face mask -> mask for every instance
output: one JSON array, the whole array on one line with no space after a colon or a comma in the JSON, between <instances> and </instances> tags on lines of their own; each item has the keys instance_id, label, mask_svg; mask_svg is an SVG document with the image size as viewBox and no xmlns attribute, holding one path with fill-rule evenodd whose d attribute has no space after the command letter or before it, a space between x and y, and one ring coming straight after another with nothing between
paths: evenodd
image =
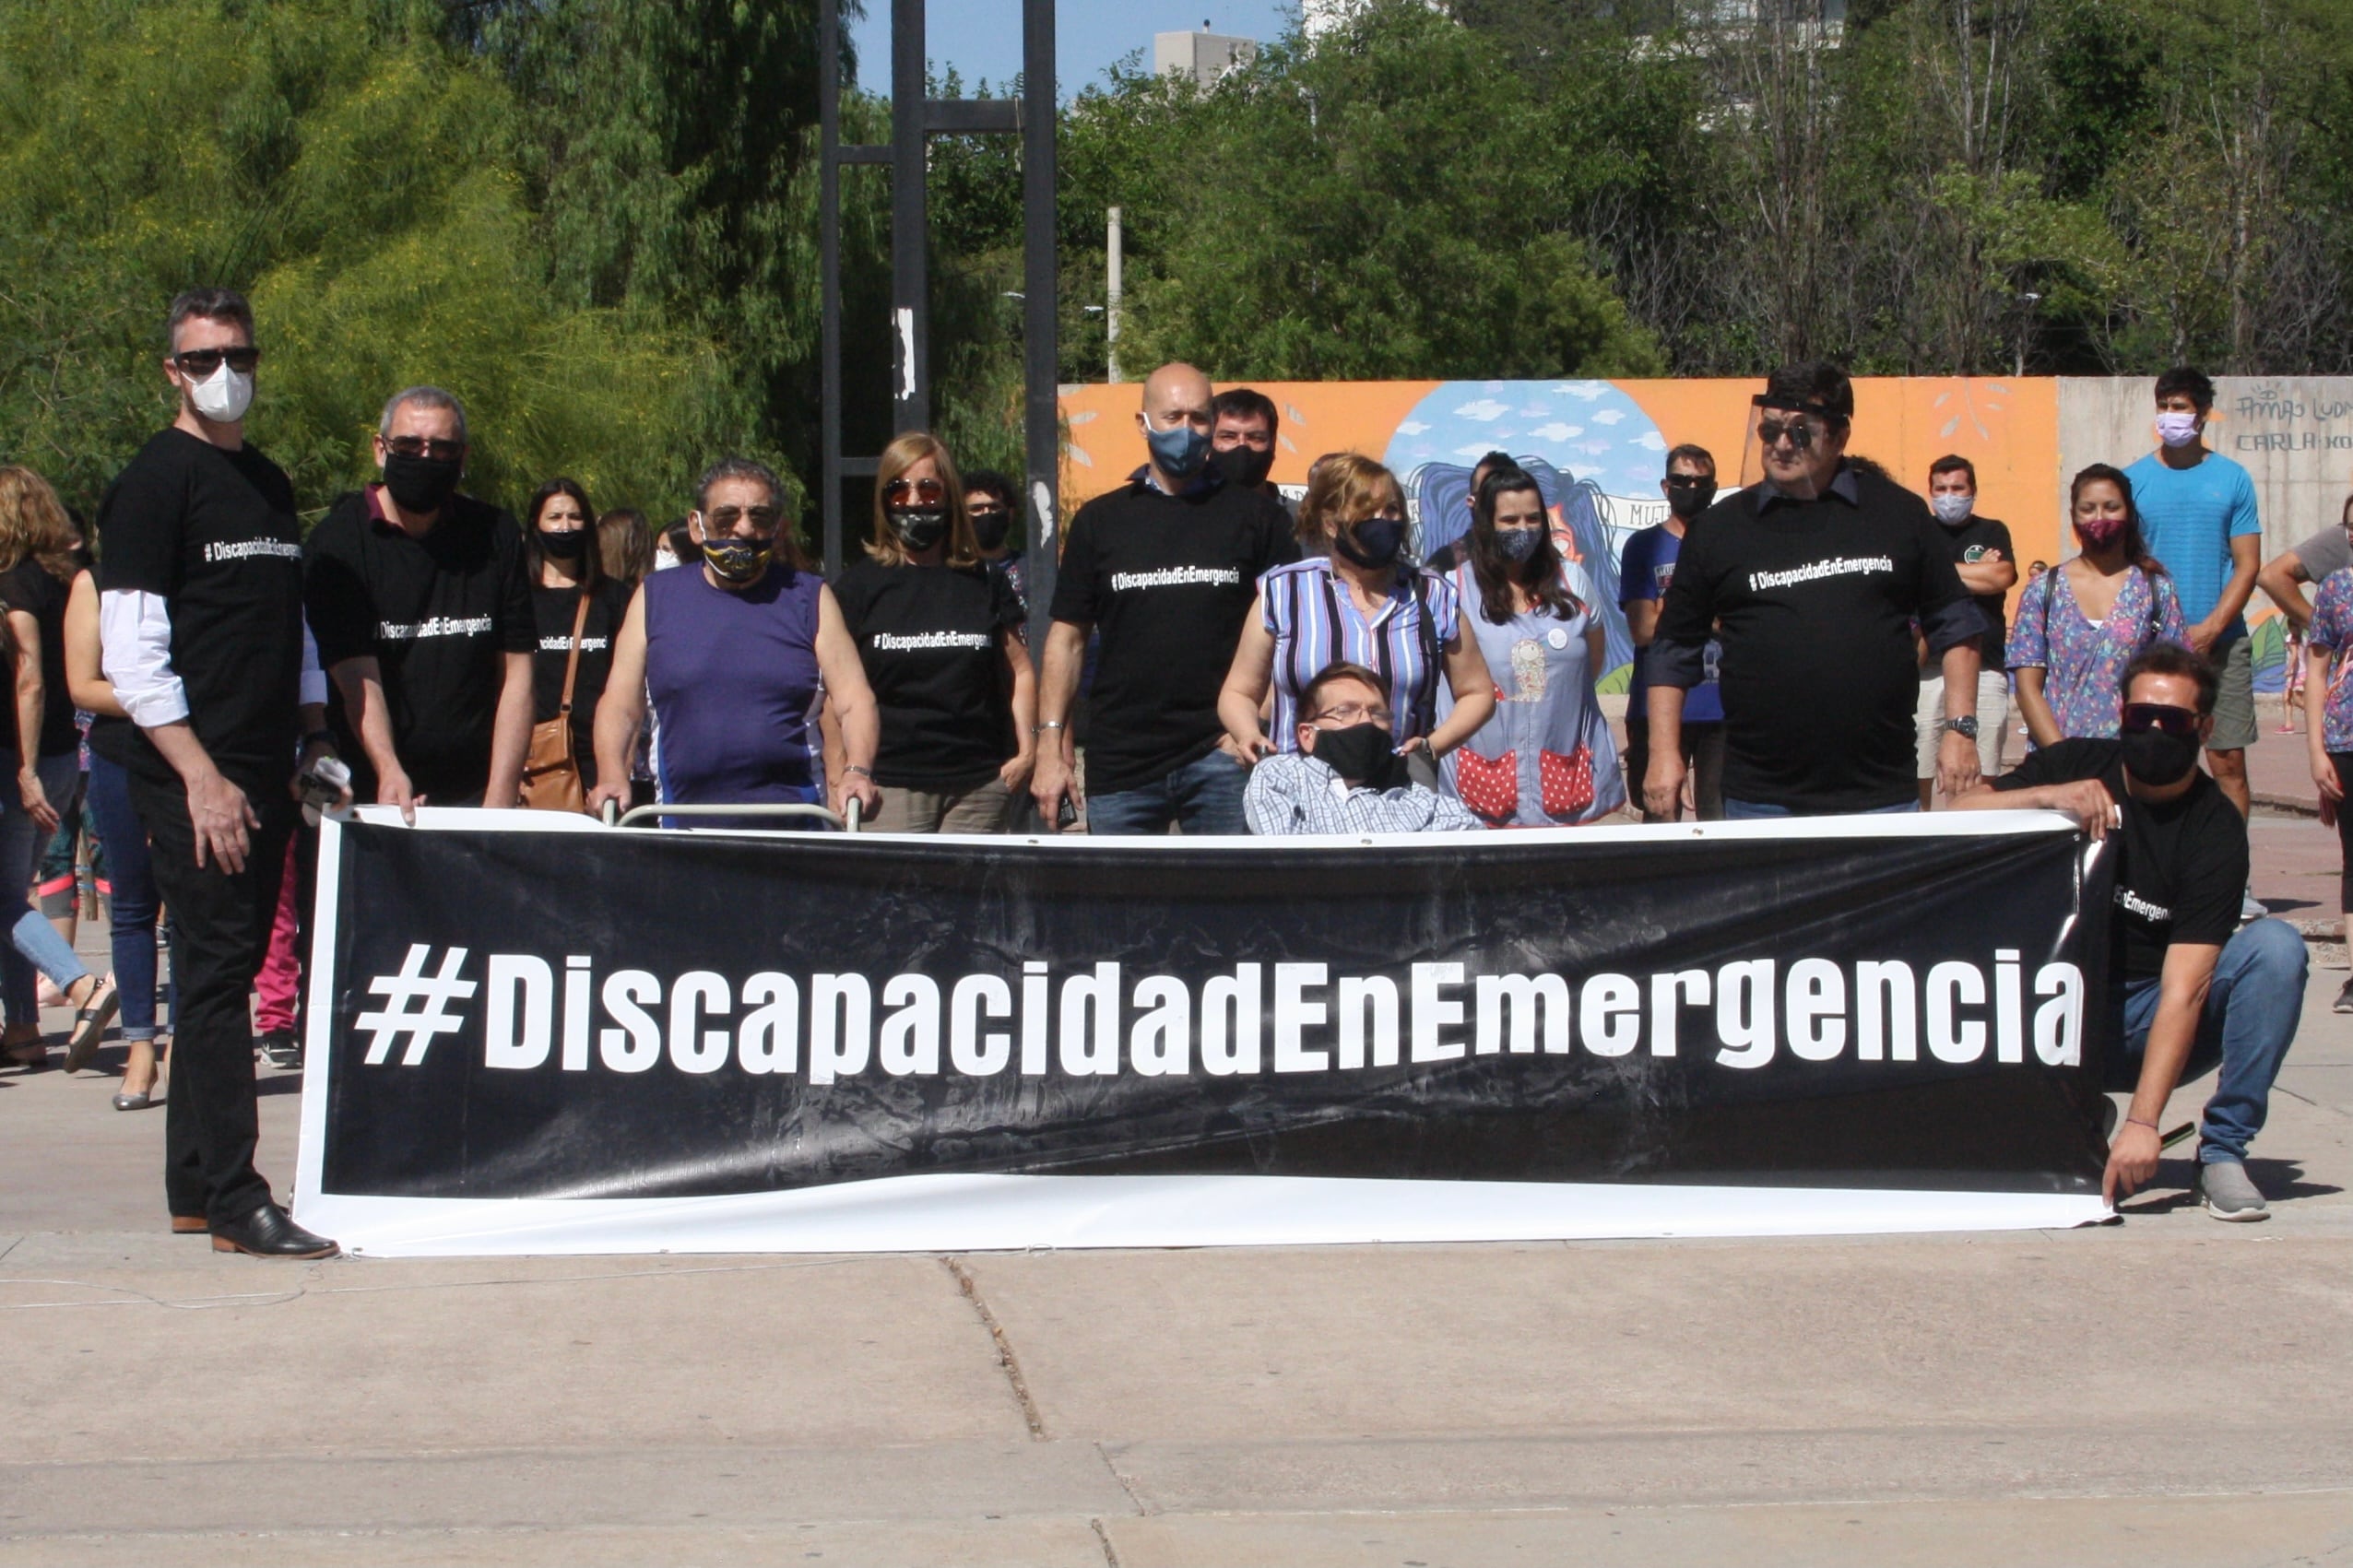
<instances>
[{"instance_id":1,"label":"face mask","mask_svg":"<svg viewBox=\"0 0 2353 1568\"><path fill-rule=\"evenodd\" d=\"M1495 530L1494 535L1499 552L1510 562L1523 562L1530 559L1537 549L1543 531L1536 528L1508 528Z\"/></svg>"},{"instance_id":2,"label":"face mask","mask_svg":"<svg viewBox=\"0 0 2353 1568\"><path fill-rule=\"evenodd\" d=\"M1719 489L1714 481L1709 480L1693 487L1669 489L1668 500L1671 511L1678 519L1688 521L1704 513L1711 504Z\"/></svg>"},{"instance_id":3,"label":"face mask","mask_svg":"<svg viewBox=\"0 0 2353 1568\"><path fill-rule=\"evenodd\" d=\"M394 501L405 513L429 513L438 511L455 491L462 473L462 459L437 459L422 455L411 457L388 453L383 466L384 481Z\"/></svg>"},{"instance_id":4,"label":"face mask","mask_svg":"<svg viewBox=\"0 0 2353 1568\"><path fill-rule=\"evenodd\" d=\"M1362 568L1376 570L1395 564L1405 539L1406 526L1402 520L1375 516L1357 523L1353 529L1343 528L1334 533L1334 548L1346 559Z\"/></svg>"},{"instance_id":5,"label":"face mask","mask_svg":"<svg viewBox=\"0 0 2353 1568\"><path fill-rule=\"evenodd\" d=\"M905 509L894 508L886 511L886 518L905 548L916 552L927 550L939 544L945 537L949 525L949 513L943 509L908 508Z\"/></svg>"},{"instance_id":6,"label":"face mask","mask_svg":"<svg viewBox=\"0 0 2353 1568\"><path fill-rule=\"evenodd\" d=\"M2126 519L2120 515L2075 519L2075 527L2084 545L2089 548L2104 548L2114 543L2122 534Z\"/></svg>"},{"instance_id":7,"label":"face mask","mask_svg":"<svg viewBox=\"0 0 2353 1568\"><path fill-rule=\"evenodd\" d=\"M1273 460L1272 449L1259 451L1245 444L1216 453L1215 461L1228 482L1243 489L1255 489L1265 482Z\"/></svg>"},{"instance_id":8,"label":"face mask","mask_svg":"<svg viewBox=\"0 0 2353 1568\"><path fill-rule=\"evenodd\" d=\"M586 552L589 541L589 532L585 527L557 530L541 530L538 536L539 548L546 556L559 560L571 561L581 560Z\"/></svg>"},{"instance_id":9,"label":"face mask","mask_svg":"<svg viewBox=\"0 0 2353 1568\"><path fill-rule=\"evenodd\" d=\"M1011 518L1009 511L991 513L973 513L970 519L976 545L982 551L994 551L1003 546L1009 534Z\"/></svg>"},{"instance_id":10,"label":"face mask","mask_svg":"<svg viewBox=\"0 0 2353 1568\"><path fill-rule=\"evenodd\" d=\"M2195 764L2200 742L2193 737L2174 736L2159 728L2123 732L2120 737L2123 762L2133 778L2146 784L2161 787L2180 782Z\"/></svg>"},{"instance_id":11,"label":"face mask","mask_svg":"<svg viewBox=\"0 0 2353 1568\"><path fill-rule=\"evenodd\" d=\"M218 423L234 423L242 419L253 400L254 383L253 376L237 372L224 360L208 379L187 383L189 403L203 419Z\"/></svg>"},{"instance_id":12,"label":"face mask","mask_svg":"<svg viewBox=\"0 0 2353 1568\"><path fill-rule=\"evenodd\" d=\"M1930 498L1932 509L1939 522L1948 526L1957 526L1966 522L1973 513L1974 496L1947 492L1934 495Z\"/></svg>"},{"instance_id":13,"label":"face mask","mask_svg":"<svg viewBox=\"0 0 2353 1568\"><path fill-rule=\"evenodd\" d=\"M1366 723L1342 728L1319 730L1312 755L1332 768L1344 780L1378 790L1389 789L1401 781L1401 767L1389 729L1379 725Z\"/></svg>"},{"instance_id":14,"label":"face mask","mask_svg":"<svg viewBox=\"0 0 2353 1568\"><path fill-rule=\"evenodd\" d=\"M2157 432L2167 448L2181 448L2197 439L2199 432L2199 416L2193 413L2161 411L2156 415L2155 423Z\"/></svg>"},{"instance_id":15,"label":"face mask","mask_svg":"<svg viewBox=\"0 0 2353 1568\"><path fill-rule=\"evenodd\" d=\"M705 538L701 547L704 558L715 575L726 583L741 585L755 581L763 573L774 549L774 540L747 539L730 536L718 538Z\"/></svg>"},{"instance_id":16,"label":"face mask","mask_svg":"<svg viewBox=\"0 0 2353 1568\"><path fill-rule=\"evenodd\" d=\"M1167 476L1180 481L1188 480L1200 473L1211 454L1211 437L1208 432L1197 430L1188 421L1179 419L1171 430L1146 429L1145 435L1153 462Z\"/></svg>"}]
</instances>

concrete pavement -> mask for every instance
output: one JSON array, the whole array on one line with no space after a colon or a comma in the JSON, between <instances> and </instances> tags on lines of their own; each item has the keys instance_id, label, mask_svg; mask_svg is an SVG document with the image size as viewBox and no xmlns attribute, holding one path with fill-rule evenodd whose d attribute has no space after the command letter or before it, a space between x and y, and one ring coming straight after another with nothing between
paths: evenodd
<instances>
[{"instance_id":1,"label":"concrete pavement","mask_svg":"<svg viewBox=\"0 0 2353 1568\"><path fill-rule=\"evenodd\" d=\"M2326 1011L2344 973L2319 968L2254 1173L2276 1200L2267 1223L2223 1226L2183 1199L2190 1166L2173 1161L2122 1225L2076 1232L1736 1244L1659 1243L798 1258L658 1258L259 1264L165 1234L157 1176L162 1113L112 1114L111 1078L0 1075L0 1370L11 1432L0 1469L0 1564L772 1562L1085 1564L1624 1564L2266 1563L2353 1559L2353 1020ZM265 1169L283 1183L292 1170L293 1076L265 1074Z\"/></svg>"}]
</instances>

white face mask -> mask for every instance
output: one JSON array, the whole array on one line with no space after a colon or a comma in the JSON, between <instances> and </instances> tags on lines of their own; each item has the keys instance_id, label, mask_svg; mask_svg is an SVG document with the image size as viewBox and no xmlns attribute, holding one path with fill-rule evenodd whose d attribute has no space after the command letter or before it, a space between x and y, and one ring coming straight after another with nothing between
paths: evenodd
<instances>
[{"instance_id":1,"label":"white face mask","mask_svg":"<svg viewBox=\"0 0 2353 1568\"><path fill-rule=\"evenodd\" d=\"M2155 418L2156 430L2164 445L2170 448L2180 448L2194 441L2199 435L2199 416L2193 413L2161 411Z\"/></svg>"},{"instance_id":2,"label":"white face mask","mask_svg":"<svg viewBox=\"0 0 2353 1568\"><path fill-rule=\"evenodd\" d=\"M187 382L189 401L197 413L207 419L218 423L235 423L244 416L253 400L254 386L253 375L238 373L224 360L208 379Z\"/></svg>"},{"instance_id":3,"label":"white face mask","mask_svg":"<svg viewBox=\"0 0 2353 1568\"><path fill-rule=\"evenodd\" d=\"M1934 494L1930 499L1933 511L1940 522L1949 526L1957 525L1967 520L1973 513L1974 496L1953 492Z\"/></svg>"}]
</instances>

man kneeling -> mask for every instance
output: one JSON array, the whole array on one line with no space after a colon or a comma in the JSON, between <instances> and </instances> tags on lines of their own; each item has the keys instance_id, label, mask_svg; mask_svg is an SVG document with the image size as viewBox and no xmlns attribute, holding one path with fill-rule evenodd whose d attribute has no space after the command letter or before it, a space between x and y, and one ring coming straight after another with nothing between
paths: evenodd
<instances>
[{"instance_id":1,"label":"man kneeling","mask_svg":"<svg viewBox=\"0 0 2353 1568\"><path fill-rule=\"evenodd\" d=\"M2121 1049L2111 1057L2109 1091L2132 1090L2131 1106L2111 1142L2103 1187L2111 1204L2153 1179L2159 1154L2159 1123L2176 1082L2220 1066L2217 1082L2200 1122L2200 1194L2212 1217L2237 1221L2264 1219L2266 1203L2243 1168L2248 1145L2265 1122L2268 1094L2297 1028L2308 967L2303 939L2283 921L2262 919L2238 925L2250 860L2246 822L2196 760L2212 730L2218 677L2208 661L2179 644L2159 643L2141 653L2125 670L2120 738L2069 739L2036 751L2016 771L1954 801L1956 808L2047 807L2075 814L2095 839L2117 829L2111 1010Z\"/></svg>"},{"instance_id":2,"label":"man kneeling","mask_svg":"<svg viewBox=\"0 0 2353 1568\"><path fill-rule=\"evenodd\" d=\"M1245 817L1252 833L1265 835L1387 833L1480 829L1483 823L1458 801L1409 781L1404 760L1395 751L1385 685L1374 671L1361 665L1337 661L1325 666L1300 694L1297 752L1265 756L1254 765L1244 796Z\"/></svg>"}]
</instances>

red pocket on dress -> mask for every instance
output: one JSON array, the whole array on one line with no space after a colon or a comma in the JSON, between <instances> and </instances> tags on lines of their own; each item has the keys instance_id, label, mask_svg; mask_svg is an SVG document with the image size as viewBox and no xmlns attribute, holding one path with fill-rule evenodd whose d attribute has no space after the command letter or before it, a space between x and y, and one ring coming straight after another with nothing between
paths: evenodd
<instances>
[{"instance_id":1,"label":"red pocket on dress","mask_svg":"<svg viewBox=\"0 0 2353 1568\"><path fill-rule=\"evenodd\" d=\"M1566 755L1547 750L1540 750L1540 778L1543 808L1546 815L1556 818L1573 816L1590 808L1596 798L1590 748L1579 747L1575 752Z\"/></svg>"},{"instance_id":2,"label":"red pocket on dress","mask_svg":"<svg viewBox=\"0 0 2353 1568\"><path fill-rule=\"evenodd\" d=\"M1489 760L1462 746L1453 753L1456 764L1455 787L1460 799L1475 815L1493 823L1508 822L1517 815L1519 807L1517 750L1507 750L1500 758Z\"/></svg>"}]
</instances>

